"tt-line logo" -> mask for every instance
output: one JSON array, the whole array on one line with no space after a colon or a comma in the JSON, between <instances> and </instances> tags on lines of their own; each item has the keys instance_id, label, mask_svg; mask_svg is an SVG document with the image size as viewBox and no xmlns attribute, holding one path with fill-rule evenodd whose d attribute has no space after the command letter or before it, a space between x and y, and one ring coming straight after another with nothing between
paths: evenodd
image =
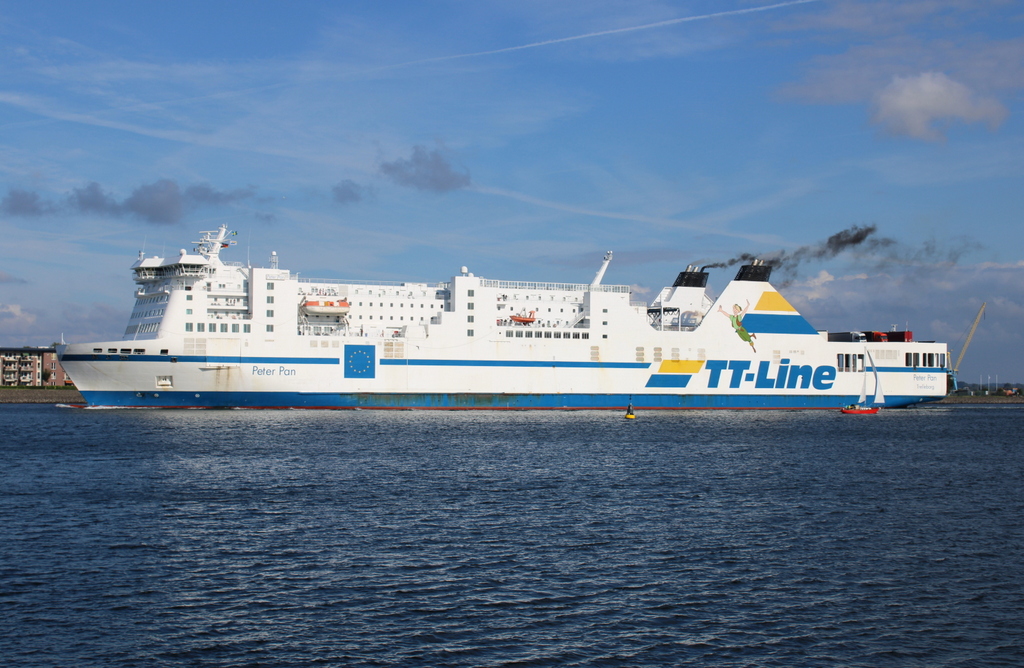
<instances>
[{"instance_id":1,"label":"tt-line logo","mask_svg":"<svg viewBox=\"0 0 1024 668\"><path fill-rule=\"evenodd\" d=\"M724 376L730 389L752 384L755 389L807 389L811 387L818 390L831 390L837 375L837 367L825 365L814 367L807 365L790 365L790 359L781 359L774 377L770 375L772 362L766 361L759 362L756 373L750 369L753 363L749 360L706 360L705 367L709 373L707 388L712 389L719 388Z\"/></svg>"}]
</instances>

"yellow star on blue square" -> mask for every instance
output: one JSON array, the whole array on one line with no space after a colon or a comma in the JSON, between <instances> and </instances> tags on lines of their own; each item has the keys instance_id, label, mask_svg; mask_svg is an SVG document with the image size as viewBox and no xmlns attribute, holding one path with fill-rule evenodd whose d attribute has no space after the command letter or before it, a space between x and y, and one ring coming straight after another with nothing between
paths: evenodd
<instances>
[{"instance_id":1,"label":"yellow star on blue square","mask_svg":"<svg viewBox=\"0 0 1024 668\"><path fill-rule=\"evenodd\" d=\"M375 346L369 345L346 345L344 352L344 378L375 378Z\"/></svg>"}]
</instances>

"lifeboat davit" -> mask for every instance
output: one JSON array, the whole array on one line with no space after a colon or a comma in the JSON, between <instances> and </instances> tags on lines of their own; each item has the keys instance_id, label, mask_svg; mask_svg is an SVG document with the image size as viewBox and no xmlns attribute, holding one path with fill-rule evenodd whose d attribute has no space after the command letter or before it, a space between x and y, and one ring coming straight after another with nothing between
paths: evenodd
<instances>
[{"instance_id":1,"label":"lifeboat davit","mask_svg":"<svg viewBox=\"0 0 1024 668\"><path fill-rule=\"evenodd\" d=\"M529 324L535 322L535 311L530 311L528 316L524 315L514 315L510 316L510 320L517 323L524 324Z\"/></svg>"},{"instance_id":2,"label":"lifeboat davit","mask_svg":"<svg viewBox=\"0 0 1024 668\"><path fill-rule=\"evenodd\" d=\"M326 315L330 316L343 315L348 313L350 309L350 304L344 300L326 301L320 300L318 301L305 301L302 306L303 311L310 315Z\"/></svg>"}]
</instances>

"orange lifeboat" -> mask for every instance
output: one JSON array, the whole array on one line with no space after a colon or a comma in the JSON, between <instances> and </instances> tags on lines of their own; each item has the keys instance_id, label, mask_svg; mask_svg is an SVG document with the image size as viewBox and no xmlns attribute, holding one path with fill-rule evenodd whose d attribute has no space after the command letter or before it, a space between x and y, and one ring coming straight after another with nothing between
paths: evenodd
<instances>
[{"instance_id":1,"label":"orange lifeboat","mask_svg":"<svg viewBox=\"0 0 1024 668\"><path fill-rule=\"evenodd\" d=\"M310 300L303 303L302 308L308 315L343 315L348 313L350 309L350 304L344 300L327 301L323 300Z\"/></svg>"},{"instance_id":2,"label":"orange lifeboat","mask_svg":"<svg viewBox=\"0 0 1024 668\"><path fill-rule=\"evenodd\" d=\"M535 315L536 311L530 311L528 316L524 315L514 315L510 316L510 320L516 323L523 324L530 324L536 321Z\"/></svg>"}]
</instances>

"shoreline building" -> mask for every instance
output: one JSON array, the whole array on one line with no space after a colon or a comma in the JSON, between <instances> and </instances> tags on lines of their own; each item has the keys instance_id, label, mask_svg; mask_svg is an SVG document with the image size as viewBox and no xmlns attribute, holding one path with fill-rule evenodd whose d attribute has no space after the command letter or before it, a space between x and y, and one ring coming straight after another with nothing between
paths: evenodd
<instances>
[{"instance_id":1,"label":"shoreline building","mask_svg":"<svg viewBox=\"0 0 1024 668\"><path fill-rule=\"evenodd\" d=\"M0 386L71 386L73 383L60 364L55 349L51 347L0 347Z\"/></svg>"}]
</instances>

